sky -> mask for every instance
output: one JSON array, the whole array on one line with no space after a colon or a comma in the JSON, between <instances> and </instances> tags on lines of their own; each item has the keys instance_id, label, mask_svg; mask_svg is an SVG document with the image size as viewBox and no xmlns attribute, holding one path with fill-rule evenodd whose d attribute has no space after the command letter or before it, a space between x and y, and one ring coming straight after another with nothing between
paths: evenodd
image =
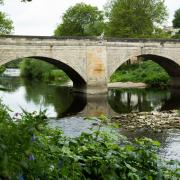
<instances>
[{"instance_id":1,"label":"sky","mask_svg":"<svg viewBox=\"0 0 180 180\"><path fill-rule=\"evenodd\" d=\"M74 5L77 3L82 2L96 6L98 6L101 10L107 1L108 0L32 0L34 1L28 3L24 3L20 2L22 0L5 0L5 2L4 6L0 6L0 11L4 11L9 17L9 18L13 20L14 27L14 31L13 34L20 35L38 35L49 36L53 35L53 33L57 25L61 22L61 18L63 14L69 7ZM166 21L166 25L171 25L171 24L175 10L177 10L180 6L180 0L165 0L165 3L168 9L169 14L169 18L167 22Z\"/></svg>"}]
</instances>

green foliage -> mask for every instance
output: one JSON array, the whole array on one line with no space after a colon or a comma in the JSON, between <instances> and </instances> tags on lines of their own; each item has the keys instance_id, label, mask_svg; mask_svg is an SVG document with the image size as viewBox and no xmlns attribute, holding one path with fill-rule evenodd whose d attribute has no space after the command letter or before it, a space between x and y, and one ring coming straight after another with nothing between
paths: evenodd
<instances>
[{"instance_id":1,"label":"green foliage","mask_svg":"<svg viewBox=\"0 0 180 180\"><path fill-rule=\"evenodd\" d=\"M20 64L22 60L20 59L16 59L18 60L11 61L5 64L4 66L7 68L20 68Z\"/></svg>"},{"instance_id":2,"label":"green foliage","mask_svg":"<svg viewBox=\"0 0 180 180\"><path fill-rule=\"evenodd\" d=\"M43 61L32 59L24 59L20 64L21 76L26 78L38 80L50 81L57 82L65 82L69 80L68 76L61 70L58 69L53 65Z\"/></svg>"},{"instance_id":3,"label":"green foliage","mask_svg":"<svg viewBox=\"0 0 180 180\"><path fill-rule=\"evenodd\" d=\"M6 68L4 66L0 66L0 74L2 74L5 70Z\"/></svg>"},{"instance_id":4,"label":"green foliage","mask_svg":"<svg viewBox=\"0 0 180 180\"><path fill-rule=\"evenodd\" d=\"M44 74L53 69L53 65L51 65L45 62L36 60L34 59L25 59L21 62L20 66L21 72L21 76L34 79L42 79L43 75Z\"/></svg>"},{"instance_id":5,"label":"green foliage","mask_svg":"<svg viewBox=\"0 0 180 180\"><path fill-rule=\"evenodd\" d=\"M10 34L14 28L13 29L13 24L12 20L9 19L6 14L0 11L0 35ZM0 0L0 5L3 5L4 4L4 0Z\"/></svg>"},{"instance_id":6,"label":"green foliage","mask_svg":"<svg viewBox=\"0 0 180 180\"><path fill-rule=\"evenodd\" d=\"M176 39L180 39L180 30L179 32L175 34L172 38Z\"/></svg>"},{"instance_id":7,"label":"green foliage","mask_svg":"<svg viewBox=\"0 0 180 180\"><path fill-rule=\"evenodd\" d=\"M45 73L44 76L44 80L49 82L50 81L57 82L55 83L62 82L66 82L70 79L69 78L64 72L64 71L57 69L53 69L55 70L51 70L49 73Z\"/></svg>"},{"instance_id":8,"label":"green foliage","mask_svg":"<svg viewBox=\"0 0 180 180\"><path fill-rule=\"evenodd\" d=\"M151 37L151 36L156 28L157 24L162 24L166 18L167 16L167 11L164 2L164 0L130 0L111 0L107 6L106 7L106 14L108 17L108 21L105 34L108 36L126 37Z\"/></svg>"},{"instance_id":9,"label":"green foliage","mask_svg":"<svg viewBox=\"0 0 180 180\"><path fill-rule=\"evenodd\" d=\"M157 64L151 61L146 61L139 64L127 65L125 65L119 68L111 77L111 82L125 82L129 81L134 82L143 82L148 84L152 86L161 86L168 85L168 83L170 79L169 75L166 73L164 69Z\"/></svg>"},{"instance_id":10,"label":"green foliage","mask_svg":"<svg viewBox=\"0 0 180 180\"><path fill-rule=\"evenodd\" d=\"M180 28L180 8L177 10L176 11L174 15L173 24L174 29L175 28Z\"/></svg>"},{"instance_id":11,"label":"green foliage","mask_svg":"<svg viewBox=\"0 0 180 180\"><path fill-rule=\"evenodd\" d=\"M163 29L159 28L154 28L154 30L153 35L152 33L150 37L153 38L165 38L163 39L168 38L172 38L171 33L172 32L165 32Z\"/></svg>"},{"instance_id":12,"label":"green foliage","mask_svg":"<svg viewBox=\"0 0 180 180\"><path fill-rule=\"evenodd\" d=\"M62 131L58 129L51 129L47 126L45 112L35 113L29 113L25 112L21 115L17 113L15 115L12 119L8 114L7 108L1 104L0 109L0 170L0 178L3 179L81 179L139 179L179 179L179 171L177 168L173 170L169 168L164 161L161 162L156 152L159 147L159 143L146 138L140 140L136 140L132 143L124 141L120 144L112 139L110 133L106 133L102 131L89 133L82 133L81 137L73 138L67 138L62 135ZM174 165L174 162L169 162L169 164ZM166 165L165 167L162 162Z\"/></svg>"},{"instance_id":13,"label":"green foliage","mask_svg":"<svg viewBox=\"0 0 180 180\"><path fill-rule=\"evenodd\" d=\"M54 32L55 36L95 36L100 35L103 31L104 24L103 21L103 15L101 11L99 11L97 7L94 7L90 5L87 5L83 3L79 3L74 6L69 8L65 13L62 18L62 24L59 24Z\"/></svg>"},{"instance_id":14,"label":"green foliage","mask_svg":"<svg viewBox=\"0 0 180 180\"><path fill-rule=\"evenodd\" d=\"M12 32L13 28L13 22L7 17L5 13L1 12L0 13L0 35L9 34Z\"/></svg>"}]
</instances>

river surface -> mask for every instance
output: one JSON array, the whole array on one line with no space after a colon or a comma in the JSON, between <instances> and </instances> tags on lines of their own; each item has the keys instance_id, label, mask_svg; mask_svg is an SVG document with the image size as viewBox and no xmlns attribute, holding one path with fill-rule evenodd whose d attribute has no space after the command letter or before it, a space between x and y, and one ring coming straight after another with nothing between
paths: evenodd
<instances>
[{"instance_id":1,"label":"river surface","mask_svg":"<svg viewBox=\"0 0 180 180\"><path fill-rule=\"evenodd\" d=\"M87 95L78 93L74 93L72 87L68 87L67 85L56 85L33 81L33 82L19 78L19 74L17 70L7 70L0 79L0 97L4 103L12 110L11 115L12 116L17 112L22 112L23 109L29 112L47 109L47 116L49 117L51 126L58 126L63 128L65 135L72 136L78 136L82 132L93 126L93 121L84 120L84 117L91 117L98 116L102 114L109 116L114 116L123 113L138 112L155 111L159 111L175 109L180 109L180 89L109 89L108 94L104 95ZM130 131L123 129L119 129L120 133L127 136L130 140L136 137L143 137L145 136L161 142L162 146L160 153L167 158L180 160L180 130L176 129L166 130L162 132L154 132L141 129L137 129L136 131Z\"/></svg>"}]
</instances>

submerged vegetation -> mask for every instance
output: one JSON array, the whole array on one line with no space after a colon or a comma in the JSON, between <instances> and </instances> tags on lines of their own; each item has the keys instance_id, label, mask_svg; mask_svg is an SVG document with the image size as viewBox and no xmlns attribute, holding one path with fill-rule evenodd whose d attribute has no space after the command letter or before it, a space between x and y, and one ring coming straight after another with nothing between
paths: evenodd
<instances>
[{"instance_id":1,"label":"submerged vegetation","mask_svg":"<svg viewBox=\"0 0 180 180\"><path fill-rule=\"evenodd\" d=\"M125 65L121 66L111 77L111 82L125 82L129 81L134 82L143 82L148 84L151 86L167 86L169 82L170 78L169 76L163 68L157 64L152 61L143 61L137 64L127 65Z\"/></svg>"},{"instance_id":2,"label":"submerged vegetation","mask_svg":"<svg viewBox=\"0 0 180 180\"><path fill-rule=\"evenodd\" d=\"M175 161L166 162L157 155L157 151L160 145L158 142L145 138L140 140L136 140L132 143L127 141L124 137L113 138L112 133L104 132L101 128L102 123L107 123L106 118L100 118L101 120L98 130L92 130L91 133L82 133L80 137L74 138L68 138L64 136L61 130L57 129L52 129L48 127L45 112L35 113L37 112L29 113L25 112L21 114L16 113L12 119L8 113L7 107L1 104L0 107L0 142L1 146L0 151L0 178L3 179L113 179L163 179L178 179L180 175L179 169L174 167Z\"/></svg>"}]
</instances>

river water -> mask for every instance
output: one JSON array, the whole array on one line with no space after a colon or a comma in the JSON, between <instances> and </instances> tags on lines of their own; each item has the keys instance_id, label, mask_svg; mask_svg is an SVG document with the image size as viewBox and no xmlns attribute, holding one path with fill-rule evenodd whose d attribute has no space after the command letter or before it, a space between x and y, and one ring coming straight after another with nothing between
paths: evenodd
<instances>
[{"instance_id":1,"label":"river water","mask_svg":"<svg viewBox=\"0 0 180 180\"><path fill-rule=\"evenodd\" d=\"M12 116L17 112L22 112L22 109L30 112L47 109L47 116L49 117L51 126L58 126L63 128L65 135L72 136L78 136L82 132L93 126L93 121L84 120L84 117L89 117L98 116L102 114L109 116L114 116L122 113L154 111L159 111L175 109L180 109L180 90L176 89L109 89L108 94L104 95L87 95L78 93L74 93L72 87L68 87L67 85L61 85L59 86L36 81L33 82L19 78L18 70L7 70L0 79L0 97L4 103L12 110L11 114ZM141 129L137 129L136 131L130 131L123 129L119 129L120 133L127 136L130 140L136 137L148 137L161 142L162 146L160 153L167 158L180 160L180 130L176 129L166 130L162 132L154 132Z\"/></svg>"}]
</instances>

